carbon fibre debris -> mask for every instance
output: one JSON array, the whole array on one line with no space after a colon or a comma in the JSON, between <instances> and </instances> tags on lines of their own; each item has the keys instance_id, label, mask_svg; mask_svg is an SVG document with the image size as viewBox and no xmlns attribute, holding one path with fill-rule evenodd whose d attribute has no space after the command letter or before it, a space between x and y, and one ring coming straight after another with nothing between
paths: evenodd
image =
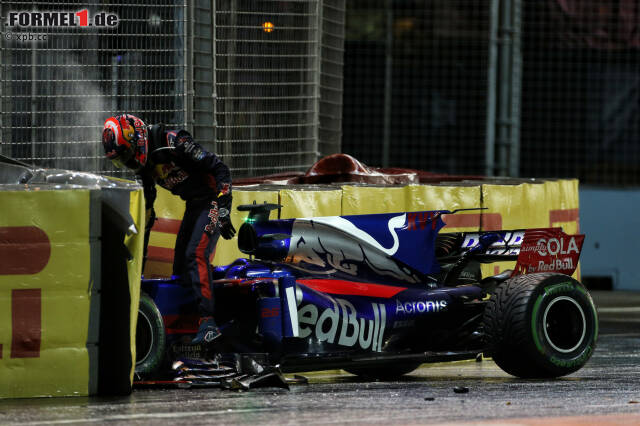
<instances>
[{"instance_id":1,"label":"carbon fibre debris","mask_svg":"<svg viewBox=\"0 0 640 426\"><path fill-rule=\"evenodd\" d=\"M182 389L207 387L241 391L262 387L271 387L289 389L289 383L305 383L306 378L296 375L291 381L285 378L278 366L264 365L248 355L231 354L227 356L220 356L215 359L192 359L186 358L175 361L172 365L171 372L168 376L152 378L140 378L134 382L134 388L178 388Z\"/></svg>"}]
</instances>

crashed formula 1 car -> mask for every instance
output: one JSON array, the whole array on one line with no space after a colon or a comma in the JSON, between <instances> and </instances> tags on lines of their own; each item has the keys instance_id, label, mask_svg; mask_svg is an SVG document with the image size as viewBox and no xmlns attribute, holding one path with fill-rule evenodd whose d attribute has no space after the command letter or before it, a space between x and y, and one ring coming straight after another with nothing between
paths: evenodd
<instances>
[{"instance_id":1,"label":"crashed formula 1 car","mask_svg":"<svg viewBox=\"0 0 640 426\"><path fill-rule=\"evenodd\" d=\"M584 235L567 235L559 228L509 230L462 233L440 233L448 216L459 211L435 211L269 220L270 211L280 206L271 204L238 206L238 210L250 212L238 235L239 249L250 257L213 270L217 324L221 324L222 336L213 347L215 354L255 354L263 365L279 366L284 373L339 368L357 375L385 379L407 374L426 362L472 359L481 353L491 357L506 373L525 378L545 378L563 376L580 369L592 355L598 332L597 312L585 287L570 276L577 266ZM197 330L196 304L189 291L174 280L143 280L137 339L137 373L141 378L158 377L176 358L205 356L188 344ZM480 263L516 260L515 269L482 279ZM203 371L192 365L189 374ZM215 363L218 372L223 364Z\"/></svg>"}]
</instances>

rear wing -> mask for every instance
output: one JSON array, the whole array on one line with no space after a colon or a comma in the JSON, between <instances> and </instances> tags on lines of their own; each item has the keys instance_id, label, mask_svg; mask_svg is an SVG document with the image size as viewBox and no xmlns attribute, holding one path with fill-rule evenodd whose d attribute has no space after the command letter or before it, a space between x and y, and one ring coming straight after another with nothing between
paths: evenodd
<instances>
[{"instance_id":1,"label":"rear wing","mask_svg":"<svg viewBox=\"0 0 640 426\"><path fill-rule=\"evenodd\" d=\"M475 259L481 262L491 262L517 260L513 275L541 272L556 272L571 275L577 267L585 236L584 234L569 235L563 232L561 228L537 228L531 229L488 231L462 233L460 238L462 242L459 248L463 255L470 255Z\"/></svg>"}]
</instances>

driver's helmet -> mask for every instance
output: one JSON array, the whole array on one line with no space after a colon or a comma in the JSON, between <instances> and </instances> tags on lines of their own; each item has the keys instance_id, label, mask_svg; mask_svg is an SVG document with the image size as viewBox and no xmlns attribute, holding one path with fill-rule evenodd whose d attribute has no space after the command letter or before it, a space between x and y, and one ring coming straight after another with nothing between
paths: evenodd
<instances>
[{"instance_id":1,"label":"driver's helmet","mask_svg":"<svg viewBox=\"0 0 640 426\"><path fill-rule=\"evenodd\" d=\"M112 162L116 167L121 168L125 166L136 171L145 166L147 160L148 138L148 132L147 127L143 121L139 118L130 114L125 114L107 118L104 124L102 139L105 154Z\"/></svg>"}]
</instances>

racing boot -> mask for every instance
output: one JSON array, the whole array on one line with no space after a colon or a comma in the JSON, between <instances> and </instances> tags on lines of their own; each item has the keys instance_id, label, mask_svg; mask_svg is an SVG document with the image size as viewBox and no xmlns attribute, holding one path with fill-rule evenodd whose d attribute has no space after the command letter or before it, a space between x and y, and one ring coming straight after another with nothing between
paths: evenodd
<instances>
[{"instance_id":1,"label":"racing boot","mask_svg":"<svg viewBox=\"0 0 640 426\"><path fill-rule=\"evenodd\" d=\"M214 320L212 316L202 317L199 322L199 329L197 334L191 343L195 345L196 344L209 344L220 337L221 333Z\"/></svg>"}]
</instances>

